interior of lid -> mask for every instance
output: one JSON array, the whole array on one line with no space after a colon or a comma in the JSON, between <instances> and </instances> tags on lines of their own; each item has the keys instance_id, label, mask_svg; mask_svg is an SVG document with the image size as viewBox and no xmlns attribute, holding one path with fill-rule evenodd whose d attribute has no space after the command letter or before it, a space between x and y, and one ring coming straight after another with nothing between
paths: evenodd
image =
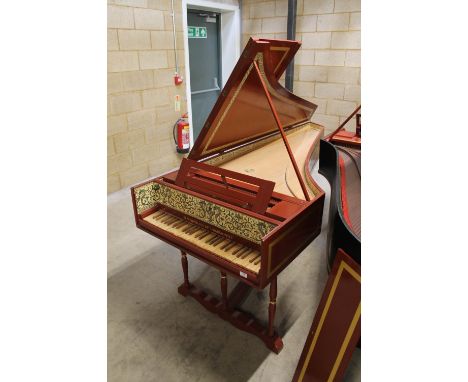
<instances>
[{"instance_id":1,"label":"interior of lid","mask_svg":"<svg viewBox=\"0 0 468 382\"><path fill-rule=\"evenodd\" d=\"M250 39L205 124L189 155L190 159L197 160L245 143L269 134L279 131L262 84L261 77L267 88L283 128L287 128L310 119L317 106L292 94L279 84L278 80L299 48L300 43L296 41L280 40L261 40ZM259 73L254 65L254 60L258 65Z\"/></svg>"}]
</instances>

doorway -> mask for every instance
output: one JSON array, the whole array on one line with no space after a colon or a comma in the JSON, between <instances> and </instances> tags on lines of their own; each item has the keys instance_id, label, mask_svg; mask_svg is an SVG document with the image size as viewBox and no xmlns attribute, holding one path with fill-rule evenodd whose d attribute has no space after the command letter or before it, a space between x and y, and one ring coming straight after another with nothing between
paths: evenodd
<instances>
[{"instance_id":1,"label":"doorway","mask_svg":"<svg viewBox=\"0 0 468 382\"><path fill-rule=\"evenodd\" d=\"M192 119L193 139L196 140L221 91L221 65L220 44L221 40L220 35L220 14L218 13L189 9L187 16L190 79L192 114Z\"/></svg>"},{"instance_id":2,"label":"doorway","mask_svg":"<svg viewBox=\"0 0 468 382\"><path fill-rule=\"evenodd\" d=\"M206 0L182 0L182 13L183 19L185 72L187 108L190 126L190 147L192 147L221 91L230 75L240 55L241 44L240 25L240 13L239 6ZM210 43L210 36L217 38L217 48L212 43L208 53L214 58L206 59L201 50L206 42ZM199 60L191 60L192 51ZM196 70L207 73L200 77ZM192 65L201 67L192 69Z\"/></svg>"}]
</instances>

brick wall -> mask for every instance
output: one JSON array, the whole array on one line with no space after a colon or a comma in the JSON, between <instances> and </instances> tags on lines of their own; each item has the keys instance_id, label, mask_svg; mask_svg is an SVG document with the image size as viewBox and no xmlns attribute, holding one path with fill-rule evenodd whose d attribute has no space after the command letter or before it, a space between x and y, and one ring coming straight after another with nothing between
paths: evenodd
<instances>
[{"instance_id":1,"label":"brick wall","mask_svg":"<svg viewBox=\"0 0 468 382\"><path fill-rule=\"evenodd\" d=\"M172 135L172 126L182 112L186 111L185 96L185 85L174 87L172 78L175 71L175 62L173 50L173 38L170 0L114 0L108 2L108 169L108 192L112 192L172 168L176 166L180 160L179 155L175 153ZM181 12L181 1L176 1L177 45L179 51L179 64L183 71L184 61ZM181 112L174 112L174 97L177 93L181 95Z\"/></svg>"},{"instance_id":2,"label":"brick wall","mask_svg":"<svg viewBox=\"0 0 468 382\"><path fill-rule=\"evenodd\" d=\"M296 38L303 43L295 59L294 93L317 104L318 108L312 120L325 126L327 132L336 128L360 103L360 0L298 0L297 13ZM250 36L268 38L286 38L287 18L287 0L242 0L242 40L245 45Z\"/></svg>"},{"instance_id":3,"label":"brick wall","mask_svg":"<svg viewBox=\"0 0 468 382\"><path fill-rule=\"evenodd\" d=\"M175 67L171 10L171 0L108 0L107 29L108 41L108 193L112 192L141 181L151 176L158 175L177 166L183 156L176 153L172 133L174 123L186 110L186 91L185 84L176 87L173 82ZM182 0L174 0L179 68L181 73L185 79L182 19ZM174 111L174 98L177 93L181 96L181 112ZM219 0L215 2L238 5L238 0Z\"/></svg>"}]
</instances>

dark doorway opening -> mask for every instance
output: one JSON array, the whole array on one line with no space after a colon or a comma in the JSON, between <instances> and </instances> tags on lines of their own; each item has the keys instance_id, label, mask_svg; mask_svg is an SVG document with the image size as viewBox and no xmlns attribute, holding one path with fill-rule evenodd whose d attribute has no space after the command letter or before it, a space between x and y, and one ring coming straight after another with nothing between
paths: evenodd
<instances>
[{"instance_id":1,"label":"dark doorway opening","mask_svg":"<svg viewBox=\"0 0 468 382\"><path fill-rule=\"evenodd\" d=\"M221 91L222 86L221 71L221 59L220 14L206 11L188 9L187 18L190 76L193 134L194 141L196 140Z\"/></svg>"}]
</instances>

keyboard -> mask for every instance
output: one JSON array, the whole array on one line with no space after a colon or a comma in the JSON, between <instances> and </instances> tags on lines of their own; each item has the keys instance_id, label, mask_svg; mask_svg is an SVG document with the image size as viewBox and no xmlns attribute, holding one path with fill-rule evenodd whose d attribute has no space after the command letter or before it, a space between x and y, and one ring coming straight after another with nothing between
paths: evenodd
<instances>
[{"instance_id":1,"label":"keyboard","mask_svg":"<svg viewBox=\"0 0 468 382\"><path fill-rule=\"evenodd\" d=\"M148 216L144 220L153 225L159 228L191 243L207 251L212 254L246 269L258 275L261 264L261 255L260 251L231 239L216 232L216 233L190 220L175 215L165 210L160 210Z\"/></svg>"}]
</instances>

